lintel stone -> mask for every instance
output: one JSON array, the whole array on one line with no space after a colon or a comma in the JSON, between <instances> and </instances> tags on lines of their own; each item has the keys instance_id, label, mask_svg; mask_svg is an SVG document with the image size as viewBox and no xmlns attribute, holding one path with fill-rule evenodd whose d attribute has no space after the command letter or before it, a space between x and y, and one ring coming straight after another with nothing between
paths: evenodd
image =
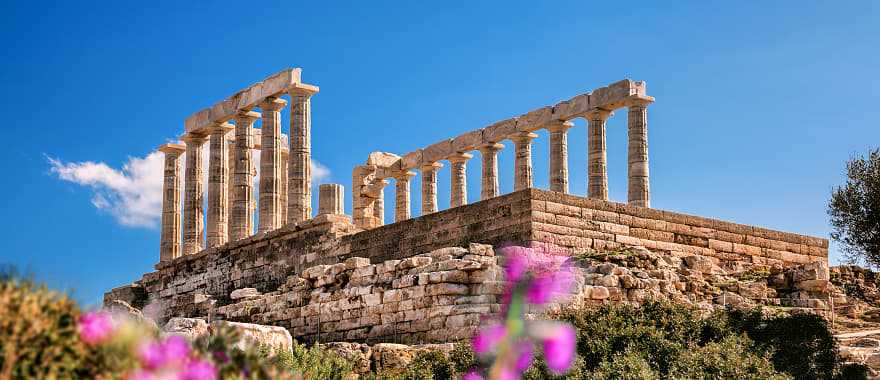
<instances>
[{"instance_id":1,"label":"lintel stone","mask_svg":"<svg viewBox=\"0 0 880 380\"><path fill-rule=\"evenodd\" d=\"M483 135L483 129L478 129L455 137L452 141L452 152L465 152L477 149L482 143Z\"/></svg>"},{"instance_id":2,"label":"lintel stone","mask_svg":"<svg viewBox=\"0 0 880 380\"><path fill-rule=\"evenodd\" d=\"M448 139L431 145L423 149L421 162L424 166L424 164L430 164L444 159L452 153L452 140Z\"/></svg>"},{"instance_id":3,"label":"lintel stone","mask_svg":"<svg viewBox=\"0 0 880 380\"><path fill-rule=\"evenodd\" d=\"M483 136L483 143L485 144L496 143L504 140L508 138L508 136L516 132L516 128L517 118L511 118L496 123L484 129Z\"/></svg>"}]
</instances>

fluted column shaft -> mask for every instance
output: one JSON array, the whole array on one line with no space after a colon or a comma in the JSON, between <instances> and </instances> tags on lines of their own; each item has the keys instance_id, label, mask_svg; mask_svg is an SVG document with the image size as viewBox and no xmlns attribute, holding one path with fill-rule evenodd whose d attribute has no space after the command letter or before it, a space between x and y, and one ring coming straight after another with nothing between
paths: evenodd
<instances>
[{"instance_id":1,"label":"fluted column shaft","mask_svg":"<svg viewBox=\"0 0 880 380\"><path fill-rule=\"evenodd\" d=\"M653 99L643 98L632 98L628 104L628 203L635 206L650 207L649 168L647 132L647 105L651 103Z\"/></svg>"},{"instance_id":2,"label":"fluted column shaft","mask_svg":"<svg viewBox=\"0 0 880 380\"><path fill-rule=\"evenodd\" d=\"M500 193L498 174L497 154L505 145L498 143L490 143L479 147L482 158L481 189L481 200L485 200L490 198L497 197Z\"/></svg>"},{"instance_id":3,"label":"fluted column shaft","mask_svg":"<svg viewBox=\"0 0 880 380\"><path fill-rule=\"evenodd\" d=\"M449 159L451 166L451 189L450 208L455 207L462 206L467 204L467 192L466 169L467 161L473 157L473 155L466 153L457 153L447 158Z\"/></svg>"},{"instance_id":4,"label":"fluted column shaft","mask_svg":"<svg viewBox=\"0 0 880 380\"><path fill-rule=\"evenodd\" d=\"M421 166L422 178L422 183L421 187L422 193L422 209L421 214L424 215L438 211L437 200L437 171L444 165L434 162L436 163L429 163Z\"/></svg>"},{"instance_id":5,"label":"fluted column shaft","mask_svg":"<svg viewBox=\"0 0 880 380\"><path fill-rule=\"evenodd\" d=\"M262 115L260 181L258 232L262 233L274 230L281 227L280 197L281 185L280 165L281 157L281 128L280 111L286 103L284 99L274 98L268 98L260 104Z\"/></svg>"},{"instance_id":6,"label":"fluted column shaft","mask_svg":"<svg viewBox=\"0 0 880 380\"><path fill-rule=\"evenodd\" d=\"M281 149L281 159L279 163L281 167L279 171L281 188L279 194L280 201L279 206L281 226L285 225L290 219L288 219L290 194L289 193L289 150L285 147Z\"/></svg>"},{"instance_id":7,"label":"fluted column shaft","mask_svg":"<svg viewBox=\"0 0 880 380\"><path fill-rule=\"evenodd\" d=\"M515 174L514 191L521 190L532 187L533 181L532 170L531 147L531 141L539 135L529 132L521 132L509 137L515 143Z\"/></svg>"},{"instance_id":8,"label":"fluted column shaft","mask_svg":"<svg viewBox=\"0 0 880 380\"><path fill-rule=\"evenodd\" d=\"M172 260L181 256L181 198L181 155L185 150L184 146L177 144L165 144L158 149L164 153L163 208L161 223L160 261L164 262Z\"/></svg>"},{"instance_id":9,"label":"fluted column shaft","mask_svg":"<svg viewBox=\"0 0 880 380\"><path fill-rule=\"evenodd\" d=\"M381 187L376 193L377 197L373 201L373 208L372 210L374 219L378 224L380 226L385 224L384 211L384 187L387 185L388 181L384 179L375 182Z\"/></svg>"},{"instance_id":10,"label":"fluted column shaft","mask_svg":"<svg viewBox=\"0 0 880 380\"><path fill-rule=\"evenodd\" d=\"M395 222L399 222L411 218L411 209L410 180L417 174L408 170L395 178Z\"/></svg>"},{"instance_id":11,"label":"fluted column shaft","mask_svg":"<svg viewBox=\"0 0 880 380\"><path fill-rule=\"evenodd\" d=\"M234 161L232 181L233 185L232 205L230 212L230 239L234 241L246 238L253 233L253 204L254 200L253 181L254 176L253 171L252 149L254 148L253 131L252 125L261 116L257 112L243 112L236 116L234 151Z\"/></svg>"},{"instance_id":12,"label":"fluted column shaft","mask_svg":"<svg viewBox=\"0 0 880 380\"><path fill-rule=\"evenodd\" d=\"M208 205L207 218L207 247L212 248L226 243L228 236L228 196L227 192L228 180L228 158L226 146L226 134L234 128L229 124L225 123L212 127L209 139Z\"/></svg>"},{"instance_id":13,"label":"fluted column shaft","mask_svg":"<svg viewBox=\"0 0 880 380\"><path fill-rule=\"evenodd\" d=\"M291 103L290 136L288 171L288 198L287 223L297 223L311 218L311 172L310 167L311 145L310 141L311 117L310 99L316 90L295 89L290 92Z\"/></svg>"},{"instance_id":14,"label":"fluted column shaft","mask_svg":"<svg viewBox=\"0 0 880 380\"><path fill-rule=\"evenodd\" d=\"M561 121L553 121L547 128L549 132L550 156L549 162L550 178L550 190L564 193L568 193L569 189L569 173L568 168L567 137L568 129L574 126L570 123Z\"/></svg>"},{"instance_id":15,"label":"fluted column shaft","mask_svg":"<svg viewBox=\"0 0 880 380\"><path fill-rule=\"evenodd\" d=\"M319 202L318 215L332 214L339 215L344 215L344 186L337 184L322 184L319 188Z\"/></svg>"},{"instance_id":16,"label":"fluted column shaft","mask_svg":"<svg viewBox=\"0 0 880 380\"><path fill-rule=\"evenodd\" d=\"M185 180L183 222L183 255L189 255L197 253L204 248L204 211L203 207L204 195L204 189L203 178L204 172L202 154L202 148L206 140L205 136L189 134L183 137L186 147Z\"/></svg>"},{"instance_id":17,"label":"fluted column shaft","mask_svg":"<svg viewBox=\"0 0 880 380\"><path fill-rule=\"evenodd\" d=\"M608 200L607 154L606 145L606 122L609 117L613 116L613 112L602 109L595 109L585 116L588 123L588 197L603 200Z\"/></svg>"}]
</instances>

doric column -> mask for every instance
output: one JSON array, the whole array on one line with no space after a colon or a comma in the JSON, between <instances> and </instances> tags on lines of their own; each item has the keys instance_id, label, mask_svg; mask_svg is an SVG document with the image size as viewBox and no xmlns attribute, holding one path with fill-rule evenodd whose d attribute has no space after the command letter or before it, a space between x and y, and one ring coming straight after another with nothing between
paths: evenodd
<instances>
[{"instance_id":1,"label":"doric column","mask_svg":"<svg viewBox=\"0 0 880 380\"><path fill-rule=\"evenodd\" d=\"M603 200L608 200L607 156L606 145L606 120L614 115L612 111L597 108L584 115L588 123L588 197Z\"/></svg>"},{"instance_id":2,"label":"doric column","mask_svg":"<svg viewBox=\"0 0 880 380\"><path fill-rule=\"evenodd\" d=\"M234 151L234 160L232 180L233 185L232 204L230 212L230 240L234 241L246 238L253 233L253 204L254 200L253 181L254 176L253 171L252 149L254 148L253 131L252 125L261 115L253 111L239 113L236 117Z\"/></svg>"},{"instance_id":3,"label":"doric column","mask_svg":"<svg viewBox=\"0 0 880 380\"><path fill-rule=\"evenodd\" d=\"M497 197L500 193L498 174L497 155L500 150L504 148L504 145L499 143L489 143L479 147L479 151L481 152L482 160L481 187L481 200L485 200L490 198Z\"/></svg>"},{"instance_id":4,"label":"doric column","mask_svg":"<svg viewBox=\"0 0 880 380\"><path fill-rule=\"evenodd\" d=\"M183 255L189 255L197 253L204 248L204 214L203 205L204 197L202 147L207 137L200 135L189 134L181 137L186 145L185 161L186 159L183 222Z\"/></svg>"},{"instance_id":5,"label":"doric column","mask_svg":"<svg viewBox=\"0 0 880 380\"><path fill-rule=\"evenodd\" d=\"M233 178L235 169L235 138L234 125L233 127L233 132L227 134L226 138L227 158L228 177L227 178L227 209L229 213L227 232L227 241L233 241L231 232L232 224L232 214L233 202L235 191L235 187Z\"/></svg>"},{"instance_id":6,"label":"doric column","mask_svg":"<svg viewBox=\"0 0 880 380\"><path fill-rule=\"evenodd\" d=\"M550 178L550 190L564 193L568 193L569 189L568 154L567 153L567 137L568 129L572 127L573 123L557 120L550 123L547 128L549 132L550 156L549 162Z\"/></svg>"},{"instance_id":7,"label":"doric column","mask_svg":"<svg viewBox=\"0 0 880 380\"><path fill-rule=\"evenodd\" d=\"M232 130L233 126L227 123L223 123L211 127L209 142L208 204L207 219L207 247L212 248L226 243L228 236L228 196L227 192L228 180L228 159L227 150L225 145L227 133Z\"/></svg>"},{"instance_id":8,"label":"doric column","mask_svg":"<svg viewBox=\"0 0 880 380\"><path fill-rule=\"evenodd\" d=\"M310 161L311 149L310 140L311 118L310 97L319 90L316 86L300 85L290 89L289 93L291 100L290 137L288 171L288 200L287 223L297 223L311 218L311 180Z\"/></svg>"},{"instance_id":9,"label":"doric column","mask_svg":"<svg viewBox=\"0 0 880 380\"><path fill-rule=\"evenodd\" d=\"M440 163L437 162L433 163L427 163L421 166L422 178L422 183L421 187L422 191L422 209L421 214L425 215L436 212L438 211L437 200L437 171L444 166Z\"/></svg>"},{"instance_id":10,"label":"doric column","mask_svg":"<svg viewBox=\"0 0 880 380\"><path fill-rule=\"evenodd\" d=\"M399 222L411 218L411 206L410 183L411 179L417 174L411 171L406 171L395 177L395 222Z\"/></svg>"},{"instance_id":11,"label":"doric column","mask_svg":"<svg viewBox=\"0 0 880 380\"><path fill-rule=\"evenodd\" d=\"M467 203L466 162L474 156L468 153L457 153L447 158L451 164L451 191L450 208L466 205Z\"/></svg>"},{"instance_id":12,"label":"doric column","mask_svg":"<svg viewBox=\"0 0 880 380\"><path fill-rule=\"evenodd\" d=\"M289 151L285 146L281 150L281 158L280 162L281 167L279 171L281 177L280 179L281 189L279 195L280 200L279 209L281 213L280 217L281 225L285 225L288 221L288 212L289 192L288 194L289 186L288 178L289 174L288 168L289 162Z\"/></svg>"},{"instance_id":13,"label":"doric column","mask_svg":"<svg viewBox=\"0 0 880 380\"><path fill-rule=\"evenodd\" d=\"M384 213L384 188L388 182L386 179L382 179L375 182L374 186L380 186L376 192L376 197L373 201L373 208L372 210L374 219L378 224L380 226L385 224Z\"/></svg>"},{"instance_id":14,"label":"doric column","mask_svg":"<svg viewBox=\"0 0 880 380\"><path fill-rule=\"evenodd\" d=\"M260 181L258 233L273 231L281 226L280 198L281 184L280 166L281 156L281 128L280 111L286 104L285 100L278 98L268 98L260 104L262 113Z\"/></svg>"},{"instance_id":15,"label":"doric column","mask_svg":"<svg viewBox=\"0 0 880 380\"><path fill-rule=\"evenodd\" d=\"M532 171L531 146L531 141L539 135L529 132L521 132L509 137L515 143L515 176L514 191L521 190L532 187L533 182Z\"/></svg>"},{"instance_id":16,"label":"doric column","mask_svg":"<svg viewBox=\"0 0 880 380\"><path fill-rule=\"evenodd\" d=\"M160 262L170 261L181 256L181 206L180 202L181 188L181 155L185 150L184 146L179 144L164 144L157 149L164 153L163 209L161 221Z\"/></svg>"},{"instance_id":17,"label":"doric column","mask_svg":"<svg viewBox=\"0 0 880 380\"><path fill-rule=\"evenodd\" d=\"M627 102L628 110L628 203L635 206L650 207L649 168L647 132L647 105L653 102L653 97L630 97Z\"/></svg>"},{"instance_id":18,"label":"doric column","mask_svg":"<svg viewBox=\"0 0 880 380\"><path fill-rule=\"evenodd\" d=\"M339 184L321 184L319 187L319 197L318 202L319 206L318 211L318 215L331 214L341 215L344 214L344 207L343 203L344 195L344 187Z\"/></svg>"}]
</instances>

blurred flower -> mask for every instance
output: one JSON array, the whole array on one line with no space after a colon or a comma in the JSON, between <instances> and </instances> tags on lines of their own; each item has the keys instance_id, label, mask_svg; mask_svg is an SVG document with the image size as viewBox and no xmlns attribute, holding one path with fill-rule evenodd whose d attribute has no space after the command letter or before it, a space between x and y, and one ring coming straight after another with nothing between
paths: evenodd
<instances>
[{"instance_id":1,"label":"blurred flower","mask_svg":"<svg viewBox=\"0 0 880 380\"><path fill-rule=\"evenodd\" d=\"M180 380L213 380L217 378L218 370L213 364L207 361L197 359L192 361L191 361L186 365Z\"/></svg>"},{"instance_id":2,"label":"blurred flower","mask_svg":"<svg viewBox=\"0 0 880 380\"><path fill-rule=\"evenodd\" d=\"M557 325L555 332L543 341L543 346L545 358L548 368L556 374L562 374L568 371L573 361L576 341L575 332L571 325L561 323Z\"/></svg>"},{"instance_id":3,"label":"blurred flower","mask_svg":"<svg viewBox=\"0 0 880 380\"><path fill-rule=\"evenodd\" d=\"M494 350L499 343L503 340L507 332L504 325L496 323L485 328L474 337L473 344L474 351L478 354L484 354Z\"/></svg>"},{"instance_id":4,"label":"blurred flower","mask_svg":"<svg viewBox=\"0 0 880 380\"><path fill-rule=\"evenodd\" d=\"M515 367L518 372L522 372L526 370L532 363L534 354L533 351L533 343L527 340L524 340L519 342L517 346L518 352L518 356L515 365Z\"/></svg>"},{"instance_id":5,"label":"blurred flower","mask_svg":"<svg viewBox=\"0 0 880 380\"><path fill-rule=\"evenodd\" d=\"M93 345L103 342L111 336L113 332L113 322L111 316L105 312L91 312L81 315L78 321L78 329L81 339L88 344Z\"/></svg>"},{"instance_id":6,"label":"blurred flower","mask_svg":"<svg viewBox=\"0 0 880 380\"><path fill-rule=\"evenodd\" d=\"M483 380L483 377L478 372L474 371L471 371L467 373L462 377L462 380Z\"/></svg>"}]
</instances>

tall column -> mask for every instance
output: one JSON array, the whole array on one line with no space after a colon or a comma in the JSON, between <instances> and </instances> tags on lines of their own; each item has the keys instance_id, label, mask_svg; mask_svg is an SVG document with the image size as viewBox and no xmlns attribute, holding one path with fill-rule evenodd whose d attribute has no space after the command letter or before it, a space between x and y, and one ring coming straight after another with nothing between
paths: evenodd
<instances>
[{"instance_id":1,"label":"tall column","mask_svg":"<svg viewBox=\"0 0 880 380\"><path fill-rule=\"evenodd\" d=\"M411 206L410 183L411 179L417 174L411 171L406 171L395 177L395 222L399 222L411 218Z\"/></svg>"},{"instance_id":2,"label":"tall column","mask_svg":"<svg viewBox=\"0 0 880 380\"><path fill-rule=\"evenodd\" d=\"M631 97L628 101L628 203L635 206L650 207L649 170L647 124L647 105L653 102L653 98L647 97Z\"/></svg>"},{"instance_id":3,"label":"tall column","mask_svg":"<svg viewBox=\"0 0 880 380\"><path fill-rule=\"evenodd\" d=\"M339 215L344 215L344 210L343 200L344 198L344 186L337 184L321 184L319 187L319 204L318 215L332 214Z\"/></svg>"},{"instance_id":4,"label":"tall column","mask_svg":"<svg viewBox=\"0 0 880 380\"><path fill-rule=\"evenodd\" d=\"M467 161L473 157L473 155L466 153L457 153L447 158L451 164L451 191L450 208L455 207L467 205L466 169Z\"/></svg>"},{"instance_id":5,"label":"tall column","mask_svg":"<svg viewBox=\"0 0 880 380\"><path fill-rule=\"evenodd\" d=\"M160 261L164 262L172 260L181 256L181 206L180 202L181 188L181 155L185 150L184 146L179 144L164 144L157 149L164 153L163 210L161 222Z\"/></svg>"},{"instance_id":6,"label":"tall column","mask_svg":"<svg viewBox=\"0 0 880 380\"><path fill-rule=\"evenodd\" d=\"M567 137L568 129L572 127L572 123L558 120L551 123L547 128L550 134L550 158L549 162L550 172L550 190L564 193L568 193L569 189L568 154L567 153Z\"/></svg>"},{"instance_id":7,"label":"tall column","mask_svg":"<svg viewBox=\"0 0 880 380\"><path fill-rule=\"evenodd\" d=\"M281 140L280 110L285 106L286 101L279 98L268 98L260 104L262 115L260 181L258 233L273 231L281 226L280 193L282 187L280 182Z\"/></svg>"},{"instance_id":8,"label":"tall column","mask_svg":"<svg viewBox=\"0 0 880 380\"><path fill-rule=\"evenodd\" d=\"M380 226L385 224L384 213L384 187L387 185L388 181L383 179L376 181L375 186L380 186L376 192L377 197L373 201L373 208L372 210L374 219L378 224Z\"/></svg>"},{"instance_id":9,"label":"tall column","mask_svg":"<svg viewBox=\"0 0 880 380\"><path fill-rule=\"evenodd\" d=\"M285 146L281 150L281 158L280 162L281 167L279 171L281 178L280 176L281 189L279 195L280 198L279 209L281 213L280 217L281 225L285 225L289 221L288 216L289 192L288 194L289 186L288 178L289 174L288 170L289 160L289 151Z\"/></svg>"},{"instance_id":10,"label":"tall column","mask_svg":"<svg viewBox=\"0 0 880 380\"><path fill-rule=\"evenodd\" d=\"M235 185L233 180L235 168L235 138L234 125L233 128L233 132L227 134L226 142L227 154L227 167L228 171L227 184L227 209L229 214L227 232L227 241L233 241L231 232L232 226L232 214L233 202L235 191Z\"/></svg>"},{"instance_id":11,"label":"tall column","mask_svg":"<svg viewBox=\"0 0 880 380\"><path fill-rule=\"evenodd\" d=\"M584 115L588 123L588 197L603 200L608 200L607 156L606 145L606 120L614 115L612 111L597 108Z\"/></svg>"},{"instance_id":12,"label":"tall column","mask_svg":"<svg viewBox=\"0 0 880 380\"><path fill-rule=\"evenodd\" d=\"M444 166L440 163L437 162L433 163L427 163L421 166L422 178L422 183L421 187L422 191L422 209L421 214L425 215L436 212L438 211L437 200L437 171Z\"/></svg>"},{"instance_id":13,"label":"tall column","mask_svg":"<svg viewBox=\"0 0 880 380\"><path fill-rule=\"evenodd\" d=\"M479 147L479 151L481 152L482 160L481 187L481 200L485 200L490 198L497 197L500 193L498 174L497 154L505 145L498 143L489 143Z\"/></svg>"},{"instance_id":14,"label":"tall column","mask_svg":"<svg viewBox=\"0 0 880 380\"><path fill-rule=\"evenodd\" d=\"M311 147L310 140L311 120L310 97L317 92L317 87L311 86L307 87L299 86L291 89L289 93L291 101L290 136L288 172L288 200L287 223L297 223L311 218L311 176L310 163Z\"/></svg>"},{"instance_id":15,"label":"tall column","mask_svg":"<svg viewBox=\"0 0 880 380\"><path fill-rule=\"evenodd\" d=\"M230 211L230 240L234 241L246 238L253 233L253 208L254 196L253 181L254 177L253 170L252 149L254 148L253 131L252 125L261 115L253 111L239 113L236 117L234 151L234 162L232 180L233 186L232 205Z\"/></svg>"},{"instance_id":16,"label":"tall column","mask_svg":"<svg viewBox=\"0 0 880 380\"><path fill-rule=\"evenodd\" d=\"M201 135L187 134L181 138L186 145L185 163L185 180L183 222L183 255L189 255L197 253L204 248L204 214L203 203L204 199L202 147L207 137Z\"/></svg>"},{"instance_id":17,"label":"tall column","mask_svg":"<svg viewBox=\"0 0 880 380\"><path fill-rule=\"evenodd\" d=\"M228 172L228 158L226 146L226 135L234 127L226 122L212 127L209 140L209 165L208 188L207 235L207 247L212 248L226 243L228 236L228 196L227 192Z\"/></svg>"},{"instance_id":18,"label":"tall column","mask_svg":"<svg viewBox=\"0 0 880 380\"><path fill-rule=\"evenodd\" d=\"M529 132L521 132L509 137L515 143L515 176L514 191L521 190L532 187L533 182L532 171L531 146L531 141L539 135Z\"/></svg>"}]
</instances>

